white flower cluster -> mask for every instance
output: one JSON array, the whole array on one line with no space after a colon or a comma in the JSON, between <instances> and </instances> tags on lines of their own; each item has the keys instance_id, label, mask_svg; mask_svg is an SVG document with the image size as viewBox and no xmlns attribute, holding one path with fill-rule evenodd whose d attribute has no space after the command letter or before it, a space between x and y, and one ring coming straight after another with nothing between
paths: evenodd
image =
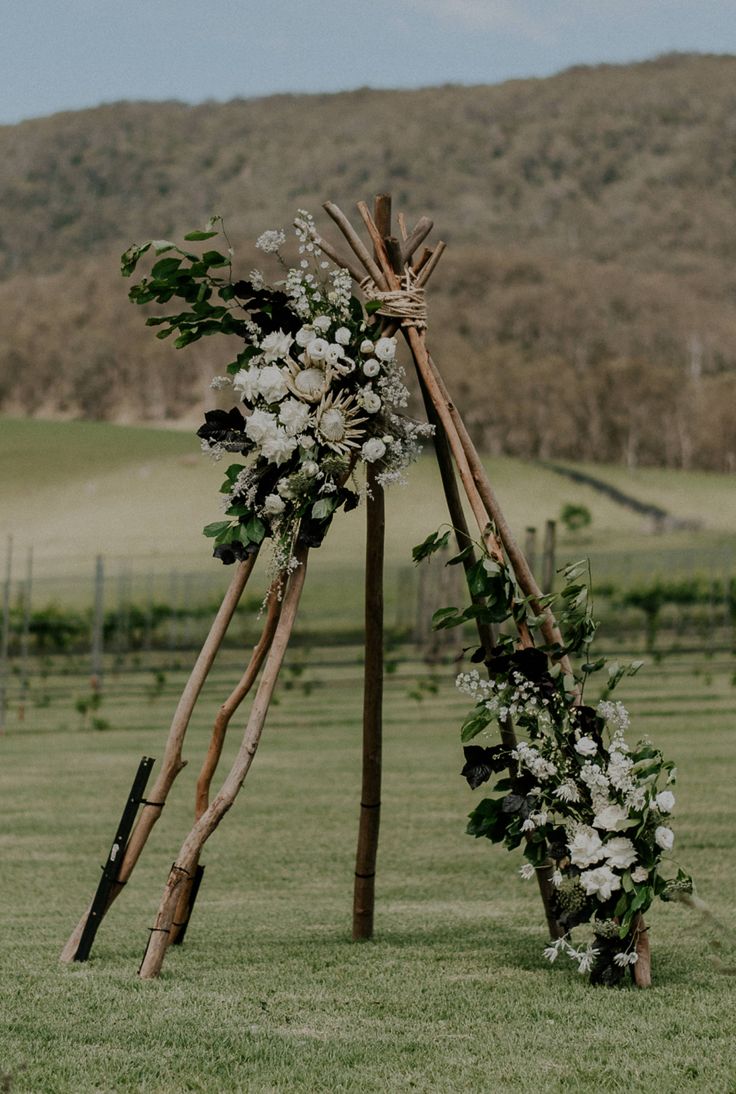
<instances>
[{"instance_id":1,"label":"white flower cluster","mask_svg":"<svg viewBox=\"0 0 736 1094\"><path fill-rule=\"evenodd\" d=\"M302 519L325 520L347 499L346 484L358 465L373 465L381 485L399 480L420 451L419 439L432 431L400 414L409 397L397 356L396 338L374 334L365 320L356 317L349 272L330 268L314 239L314 223L309 213L300 209L294 225L302 257L298 268L288 268L281 284L290 314L270 325L250 318L245 323L247 347L239 358L242 365L231 379L219 377L212 384L219 389L229 383L243 405L242 427L237 426L238 412L234 411L225 428L204 433L203 448L219 459L227 450L245 455L245 463L238 475L228 468L228 482L223 488L226 515L234 517L223 542L235 542L239 527L255 517L265 528L265 534L290 545ZM263 232L255 245L266 253L277 253L286 239L280 228ZM261 271L251 271L251 284L256 291L268 294ZM283 297L274 296L274 307L284 308ZM260 302L258 316L271 314Z\"/></svg>"}]
</instances>

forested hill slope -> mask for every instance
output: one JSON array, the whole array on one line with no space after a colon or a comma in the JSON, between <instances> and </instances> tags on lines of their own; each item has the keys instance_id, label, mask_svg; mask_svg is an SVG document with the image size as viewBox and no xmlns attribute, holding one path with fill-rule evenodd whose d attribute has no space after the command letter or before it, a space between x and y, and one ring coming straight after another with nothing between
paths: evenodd
<instances>
[{"instance_id":1,"label":"forested hill slope","mask_svg":"<svg viewBox=\"0 0 736 1094\"><path fill-rule=\"evenodd\" d=\"M214 344L179 355L153 338L126 299L127 284L118 278L117 256L133 239L179 236L216 212L224 215L244 271L257 261L250 242L265 228L287 223L297 206L318 212L326 197L345 205L388 188L410 217L428 212L450 247L432 285L432 346L482 442L492 450L527 455L580 457L730 468L735 458L736 348L736 57L676 55L641 64L573 69L552 78L487 86L276 97L223 104L121 103L0 128L0 408L17 412L115 418L160 418L190 415L207 398L204 381L219 354Z\"/></svg>"}]
</instances>

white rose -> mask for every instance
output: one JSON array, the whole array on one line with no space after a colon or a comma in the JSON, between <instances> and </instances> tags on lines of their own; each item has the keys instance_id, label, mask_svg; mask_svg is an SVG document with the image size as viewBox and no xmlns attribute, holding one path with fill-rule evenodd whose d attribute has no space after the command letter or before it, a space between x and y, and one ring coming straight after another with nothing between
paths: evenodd
<instances>
[{"instance_id":1,"label":"white rose","mask_svg":"<svg viewBox=\"0 0 736 1094\"><path fill-rule=\"evenodd\" d=\"M597 744L592 738L583 736L575 743L575 751L582 756L587 757L594 755L597 751Z\"/></svg>"},{"instance_id":2,"label":"white rose","mask_svg":"<svg viewBox=\"0 0 736 1094\"><path fill-rule=\"evenodd\" d=\"M316 477L319 473L319 466L314 460L306 460L301 466L302 473L311 478Z\"/></svg>"},{"instance_id":3,"label":"white rose","mask_svg":"<svg viewBox=\"0 0 736 1094\"><path fill-rule=\"evenodd\" d=\"M668 851L672 849L674 842L674 834L671 829L665 826L658 826L655 831L654 837L657 844L663 850Z\"/></svg>"},{"instance_id":4,"label":"white rose","mask_svg":"<svg viewBox=\"0 0 736 1094\"><path fill-rule=\"evenodd\" d=\"M648 870L644 866L640 866L631 872L632 881L639 883L646 881L649 876Z\"/></svg>"},{"instance_id":5,"label":"white rose","mask_svg":"<svg viewBox=\"0 0 736 1094\"><path fill-rule=\"evenodd\" d=\"M628 839L624 837L616 837L606 842L604 846L607 864L613 868L626 869L630 867L637 859L636 851L632 842Z\"/></svg>"},{"instance_id":6,"label":"white rose","mask_svg":"<svg viewBox=\"0 0 736 1094\"><path fill-rule=\"evenodd\" d=\"M285 508L285 502L276 494L270 494L265 498L264 505L264 510L267 515L272 516L281 514Z\"/></svg>"},{"instance_id":7,"label":"white rose","mask_svg":"<svg viewBox=\"0 0 736 1094\"><path fill-rule=\"evenodd\" d=\"M670 791L665 790L656 795L655 804L658 810L663 813L670 813L675 805L675 795Z\"/></svg>"},{"instance_id":8,"label":"white rose","mask_svg":"<svg viewBox=\"0 0 736 1094\"><path fill-rule=\"evenodd\" d=\"M363 461L372 463L381 458L385 453L386 447L383 441L378 438L372 438L363 444L361 450L361 457Z\"/></svg>"},{"instance_id":9,"label":"white rose","mask_svg":"<svg viewBox=\"0 0 736 1094\"><path fill-rule=\"evenodd\" d=\"M294 438L288 436L284 430L277 428L274 432L265 439L262 444L261 449L263 456L268 460L279 466L288 460L298 445Z\"/></svg>"},{"instance_id":10,"label":"white rose","mask_svg":"<svg viewBox=\"0 0 736 1094\"><path fill-rule=\"evenodd\" d=\"M619 823L628 819L628 815L627 811L617 804L613 804L607 806L598 813L596 815L593 820L594 827L610 831L616 830Z\"/></svg>"},{"instance_id":11,"label":"white rose","mask_svg":"<svg viewBox=\"0 0 736 1094\"><path fill-rule=\"evenodd\" d=\"M273 414L259 410L254 410L251 415L247 418L245 428L246 435L258 445L265 439L273 434L277 429L276 420Z\"/></svg>"},{"instance_id":12,"label":"white rose","mask_svg":"<svg viewBox=\"0 0 736 1094\"><path fill-rule=\"evenodd\" d=\"M379 361L374 358L370 358L364 362L362 367L365 375L370 378L377 376L379 374L381 367Z\"/></svg>"},{"instance_id":13,"label":"white rose","mask_svg":"<svg viewBox=\"0 0 736 1094\"><path fill-rule=\"evenodd\" d=\"M591 827L581 826L569 844L571 864L584 868L589 866L603 858L605 854L600 836Z\"/></svg>"},{"instance_id":14,"label":"white rose","mask_svg":"<svg viewBox=\"0 0 736 1094\"><path fill-rule=\"evenodd\" d=\"M263 354L264 360L268 363L287 357L294 339L291 335L280 330L269 334L261 341L261 350Z\"/></svg>"},{"instance_id":15,"label":"white rose","mask_svg":"<svg viewBox=\"0 0 736 1094\"><path fill-rule=\"evenodd\" d=\"M343 346L349 345L351 338L351 333L349 329L341 326L334 334L335 341Z\"/></svg>"},{"instance_id":16,"label":"white rose","mask_svg":"<svg viewBox=\"0 0 736 1094\"><path fill-rule=\"evenodd\" d=\"M381 408L382 402L377 393L369 390L363 392L360 399L360 403L366 412L372 414L376 413Z\"/></svg>"},{"instance_id":17,"label":"white rose","mask_svg":"<svg viewBox=\"0 0 736 1094\"><path fill-rule=\"evenodd\" d=\"M328 365L335 366L340 360L342 356L342 348L337 342L329 345L325 359Z\"/></svg>"},{"instance_id":18,"label":"white rose","mask_svg":"<svg viewBox=\"0 0 736 1094\"><path fill-rule=\"evenodd\" d=\"M285 372L276 365L268 365L261 369L258 386L260 394L267 403L275 402L284 398L288 391Z\"/></svg>"},{"instance_id":19,"label":"white rose","mask_svg":"<svg viewBox=\"0 0 736 1094\"><path fill-rule=\"evenodd\" d=\"M374 350L375 356L381 361L386 362L390 362L395 359L397 343L395 338L387 337L382 337L375 343Z\"/></svg>"},{"instance_id":20,"label":"white rose","mask_svg":"<svg viewBox=\"0 0 736 1094\"><path fill-rule=\"evenodd\" d=\"M326 357L329 350L329 343L323 338L317 337L307 345L305 355L308 360L313 363L323 361Z\"/></svg>"},{"instance_id":21,"label":"white rose","mask_svg":"<svg viewBox=\"0 0 736 1094\"><path fill-rule=\"evenodd\" d=\"M312 341L317 337L317 335L313 328L308 326L304 326L296 333L296 341L299 346L303 348L307 346Z\"/></svg>"},{"instance_id":22,"label":"white rose","mask_svg":"<svg viewBox=\"0 0 736 1094\"><path fill-rule=\"evenodd\" d=\"M365 356L373 354L374 348L374 343L369 339L364 339L360 345L360 353Z\"/></svg>"},{"instance_id":23,"label":"white rose","mask_svg":"<svg viewBox=\"0 0 736 1094\"><path fill-rule=\"evenodd\" d=\"M614 891L620 889L622 880L607 866L600 866L595 869L581 873L579 879L588 896L596 895L599 901L603 902L609 899Z\"/></svg>"},{"instance_id":24,"label":"white rose","mask_svg":"<svg viewBox=\"0 0 736 1094\"><path fill-rule=\"evenodd\" d=\"M294 436L302 432L308 423L309 417L309 408L302 402L294 398L290 398L283 401L279 409L278 420L285 429L288 434Z\"/></svg>"},{"instance_id":25,"label":"white rose","mask_svg":"<svg viewBox=\"0 0 736 1094\"><path fill-rule=\"evenodd\" d=\"M313 322L314 328L325 334L329 330L331 323L331 319L325 315L316 317Z\"/></svg>"},{"instance_id":26,"label":"white rose","mask_svg":"<svg viewBox=\"0 0 736 1094\"><path fill-rule=\"evenodd\" d=\"M259 387L260 369L254 366L249 369L240 369L235 375L233 379L233 389L241 394L241 401L245 401L252 404L258 396L259 392Z\"/></svg>"}]
</instances>

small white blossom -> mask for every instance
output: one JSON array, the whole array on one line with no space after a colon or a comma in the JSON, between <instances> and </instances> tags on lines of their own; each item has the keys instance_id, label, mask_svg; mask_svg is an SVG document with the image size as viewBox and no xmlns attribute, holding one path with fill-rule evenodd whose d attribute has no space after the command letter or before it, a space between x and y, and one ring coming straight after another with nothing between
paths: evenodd
<instances>
[{"instance_id":1,"label":"small white blossom","mask_svg":"<svg viewBox=\"0 0 736 1094\"><path fill-rule=\"evenodd\" d=\"M282 429L278 428L263 441L261 448L262 453L265 458L279 466L288 460L298 445L295 438L291 437Z\"/></svg>"},{"instance_id":2,"label":"small white blossom","mask_svg":"<svg viewBox=\"0 0 736 1094\"><path fill-rule=\"evenodd\" d=\"M264 512L270 516L280 515L285 509L285 503L279 495L275 494L271 494L266 497L264 503Z\"/></svg>"},{"instance_id":3,"label":"small white blossom","mask_svg":"<svg viewBox=\"0 0 736 1094\"><path fill-rule=\"evenodd\" d=\"M584 868L589 866L603 858L605 854L600 836L592 828L581 825L570 842L570 857L572 864Z\"/></svg>"},{"instance_id":4,"label":"small white blossom","mask_svg":"<svg viewBox=\"0 0 736 1094\"><path fill-rule=\"evenodd\" d=\"M381 362L390 362L394 360L396 353L397 343L395 338L389 337L382 337L377 340L373 349L375 355Z\"/></svg>"},{"instance_id":5,"label":"small white blossom","mask_svg":"<svg viewBox=\"0 0 736 1094\"><path fill-rule=\"evenodd\" d=\"M633 844L628 838L622 837L616 837L605 842L604 848L606 855L606 861L609 866L616 869L627 869L637 861L637 855Z\"/></svg>"},{"instance_id":6,"label":"small white blossom","mask_svg":"<svg viewBox=\"0 0 736 1094\"><path fill-rule=\"evenodd\" d=\"M329 316L325 315L317 316L313 321L314 328L324 334L329 330L332 321Z\"/></svg>"},{"instance_id":7,"label":"small white blossom","mask_svg":"<svg viewBox=\"0 0 736 1094\"><path fill-rule=\"evenodd\" d=\"M261 349L263 354L263 358L266 363L271 363L277 360L287 358L294 340L292 336L280 330L268 334L263 339L261 343Z\"/></svg>"},{"instance_id":8,"label":"small white blossom","mask_svg":"<svg viewBox=\"0 0 736 1094\"><path fill-rule=\"evenodd\" d=\"M583 736L575 743L575 751L582 756L587 757L594 755L597 751L598 747L595 741L591 737Z\"/></svg>"},{"instance_id":9,"label":"small white blossom","mask_svg":"<svg viewBox=\"0 0 736 1094\"><path fill-rule=\"evenodd\" d=\"M258 391L267 404L279 401L287 395L288 389L285 371L273 363L262 368L258 380Z\"/></svg>"},{"instance_id":10,"label":"small white blossom","mask_svg":"<svg viewBox=\"0 0 736 1094\"><path fill-rule=\"evenodd\" d=\"M315 330L310 326L304 326L296 333L295 340L300 347L304 348L318 336Z\"/></svg>"},{"instance_id":11,"label":"small white blossom","mask_svg":"<svg viewBox=\"0 0 736 1094\"><path fill-rule=\"evenodd\" d=\"M214 376L209 385L212 390L221 390L232 385L232 379L228 376Z\"/></svg>"},{"instance_id":12,"label":"small white blossom","mask_svg":"<svg viewBox=\"0 0 736 1094\"><path fill-rule=\"evenodd\" d=\"M364 339L360 345L360 353L365 356L373 354L374 348L374 344L372 340L368 339Z\"/></svg>"},{"instance_id":13,"label":"small white blossom","mask_svg":"<svg viewBox=\"0 0 736 1094\"><path fill-rule=\"evenodd\" d=\"M341 346L345 346L349 345L351 338L351 333L349 329L345 327L340 327L335 332L334 336L335 342L339 343Z\"/></svg>"},{"instance_id":14,"label":"small white blossom","mask_svg":"<svg viewBox=\"0 0 736 1094\"><path fill-rule=\"evenodd\" d=\"M608 831L615 831L621 823L629 819L627 811L617 804L611 804L596 814L592 822L594 827Z\"/></svg>"},{"instance_id":15,"label":"small white blossom","mask_svg":"<svg viewBox=\"0 0 736 1094\"><path fill-rule=\"evenodd\" d=\"M578 788L571 780L567 780L554 789L553 795L563 802L574 803L580 801L580 794Z\"/></svg>"},{"instance_id":16,"label":"small white blossom","mask_svg":"<svg viewBox=\"0 0 736 1094\"><path fill-rule=\"evenodd\" d=\"M637 883L645 882L649 876L648 870L644 866L639 866L631 872L632 880Z\"/></svg>"},{"instance_id":17,"label":"small white blossom","mask_svg":"<svg viewBox=\"0 0 736 1094\"><path fill-rule=\"evenodd\" d=\"M382 458L386 451L386 445L381 439L374 437L363 444L361 450L361 457L364 462L372 463Z\"/></svg>"},{"instance_id":18,"label":"small white blossom","mask_svg":"<svg viewBox=\"0 0 736 1094\"><path fill-rule=\"evenodd\" d=\"M527 862L520 867L519 872L520 877L524 880L529 880L535 876L535 868L532 864Z\"/></svg>"},{"instance_id":19,"label":"small white blossom","mask_svg":"<svg viewBox=\"0 0 736 1094\"><path fill-rule=\"evenodd\" d=\"M670 813L674 807L675 803L675 796L671 791L665 790L656 795L655 804L658 810L663 813Z\"/></svg>"},{"instance_id":20,"label":"small white blossom","mask_svg":"<svg viewBox=\"0 0 736 1094\"><path fill-rule=\"evenodd\" d=\"M365 375L370 378L376 377L379 373L381 369L379 361L374 358L368 358L363 364L362 368Z\"/></svg>"},{"instance_id":21,"label":"small white blossom","mask_svg":"<svg viewBox=\"0 0 736 1094\"><path fill-rule=\"evenodd\" d=\"M285 233L281 229L275 230L271 229L266 231L260 235L256 242L255 246L266 253L276 253L284 243L286 239Z\"/></svg>"},{"instance_id":22,"label":"small white blossom","mask_svg":"<svg viewBox=\"0 0 736 1094\"><path fill-rule=\"evenodd\" d=\"M609 866L603 865L591 870L585 871L580 875L579 879L588 896L595 895L599 901L603 902L609 899L614 891L620 890L621 884L621 878L613 872Z\"/></svg>"},{"instance_id":23,"label":"small white blossom","mask_svg":"<svg viewBox=\"0 0 736 1094\"><path fill-rule=\"evenodd\" d=\"M310 414L309 408L306 404L295 398L288 398L283 401L279 409L278 420L290 436L295 436L303 432L309 420Z\"/></svg>"},{"instance_id":24,"label":"small white blossom","mask_svg":"<svg viewBox=\"0 0 736 1094\"><path fill-rule=\"evenodd\" d=\"M259 444L272 435L277 428L275 416L273 414L256 409L246 420L245 430L246 434L254 443Z\"/></svg>"},{"instance_id":25,"label":"small white blossom","mask_svg":"<svg viewBox=\"0 0 736 1094\"><path fill-rule=\"evenodd\" d=\"M563 880L563 876L560 870L557 869L553 872L551 880L555 888L559 888L562 884Z\"/></svg>"},{"instance_id":26,"label":"small white blossom","mask_svg":"<svg viewBox=\"0 0 736 1094\"><path fill-rule=\"evenodd\" d=\"M260 369L254 366L248 369L240 369L235 375L233 379L233 389L240 394L241 400L252 404L257 398L259 394L259 389Z\"/></svg>"},{"instance_id":27,"label":"small white blossom","mask_svg":"<svg viewBox=\"0 0 736 1094\"><path fill-rule=\"evenodd\" d=\"M674 842L674 834L671 829L665 826L658 826L655 830L654 838L658 846L665 851L669 851L672 849Z\"/></svg>"},{"instance_id":28,"label":"small white blossom","mask_svg":"<svg viewBox=\"0 0 736 1094\"><path fill-rule=\"evenodd\" d=\"M381 409L382 403L379 395L366 387L360 394L358 399L359 403L367 413L372 414L376 413Z\"/></svg>"},{"instance_id":29,"label":"small white blossom","mask_svg":"<svg viewBox=\"0 0 736 1094\"><path fill-rule=\"evenodd\" d=\"M314 364L318 364L326 359L329 349L329 344L325 339L318 337L310 342L305 349L305 358L308 363Z\"/></svg>"}]
</instances>

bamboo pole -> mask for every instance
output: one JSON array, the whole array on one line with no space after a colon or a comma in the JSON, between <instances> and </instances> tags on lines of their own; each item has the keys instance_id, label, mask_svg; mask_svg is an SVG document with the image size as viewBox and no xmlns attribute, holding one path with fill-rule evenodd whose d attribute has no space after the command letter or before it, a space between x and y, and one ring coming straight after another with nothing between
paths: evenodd
<instances>
[{"instance_id":1,"label":"bamboo pole","mask_svg":"<svg viewBox=\"0 0 736 1094\"><path fill-rule=\"evenodd\" d=\"M154 926L139 971L142 980L157 977L163 964L182 885L193 872L205 842L231 807L247 775L259 744L274 689L294 624L305 577L308 548L298 547L295 555L298 565L289 580L279 620L237 756L218 794L195 824L186 838L169 873Z\"/></svg>"},{"instance_id":2,"label":"bamboo pole","mask_svg":"<svg viewBox=\"0 0 736 1094\"><path fill-rule=\"evenodd\" d=\"M143 806L121 862L116 883L111 892L108 909L115 900L128 880L158 819L172 785L185 763L181 755L185 736L194 707L255 564L256 554L238 564L209 632L179 700L170 727L160 771L151 791L149 803ZM89 913L89 906L67 941L60 958L63 963L73 962Z\"/></svg>"},{"instance_id":3,"label":"bamboo pole","mask_svg":"<svg viewBox=\"0 0 736 1094\"><path fill-rule=\"evenodd\" d=\"M384 612L383 573L385 528L384 491L377 481L375 469L370 464L367 471L368 494L367 499L365 593L365 637L362 773L359 829L355 871L352 936L354 940L369 939L374 935L375 878L380 822L382 758L383 637L383 616Z\"/></svg>"}]
</instances>

